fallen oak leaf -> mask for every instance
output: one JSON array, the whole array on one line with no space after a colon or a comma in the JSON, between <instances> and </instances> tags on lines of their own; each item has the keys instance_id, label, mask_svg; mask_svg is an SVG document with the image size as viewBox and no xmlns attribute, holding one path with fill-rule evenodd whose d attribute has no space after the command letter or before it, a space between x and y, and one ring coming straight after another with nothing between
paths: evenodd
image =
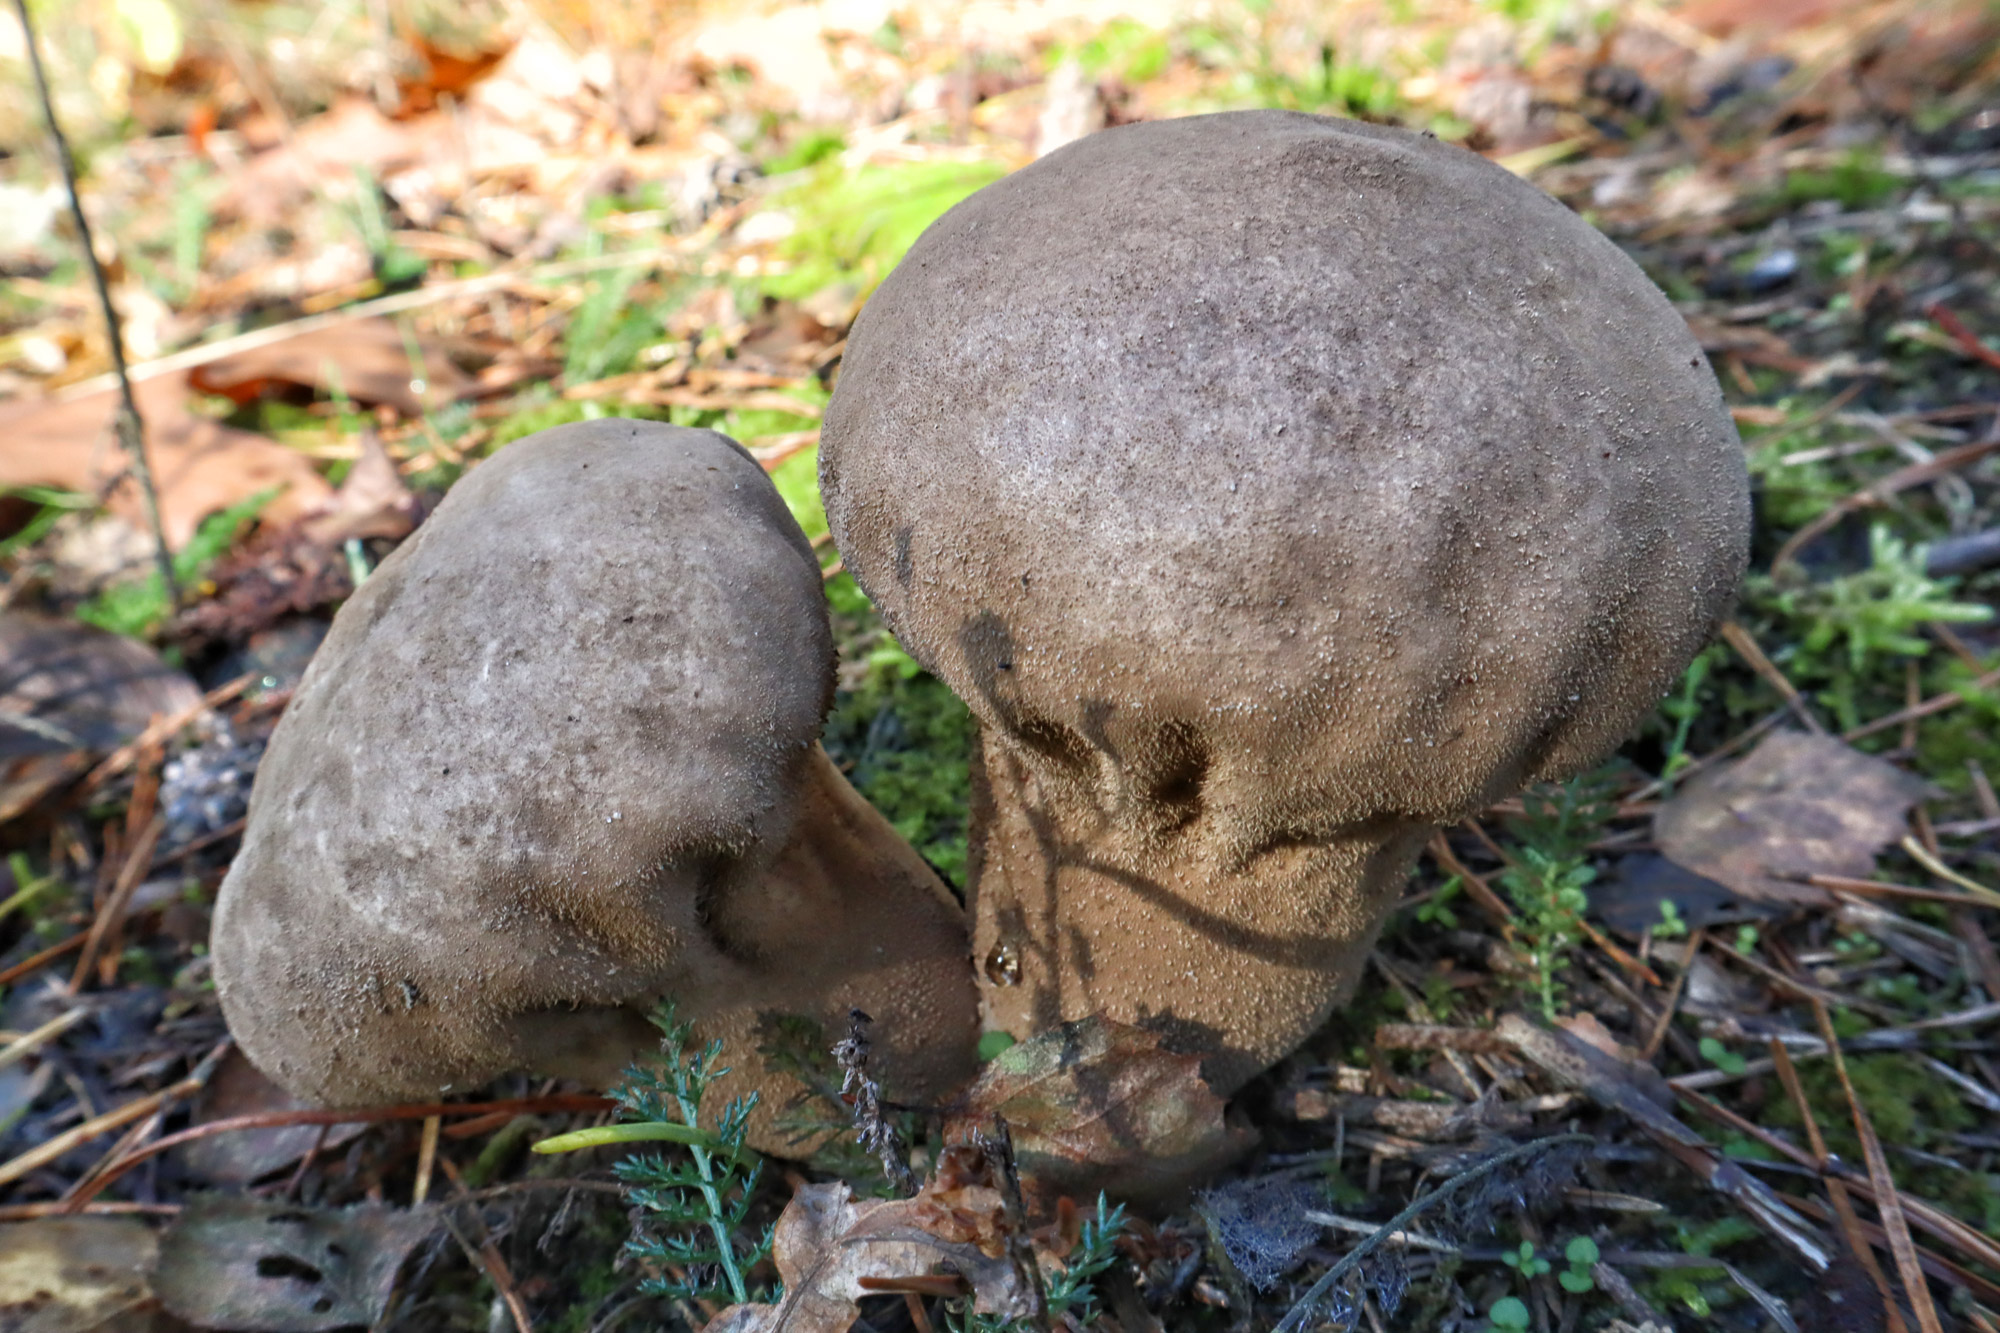
<instances>
[{"instance_id":1,"label":"fallen oak leaf","mask_svg":"<svg viewBox=\"0 0 2000 1333\"><path fill-rule=\"evenodd\" d=\"M186 388L177 377L135 383L134 392L145 429L146 446L158 487L162 525L169 545L178 551L191 539L203 518L269 490L279 492L259 516L263 522L281 526L327 505L334 491L304 456L272 440L197 414L188 408ZM44 486L104 495L112 511L136 526L142 526L141 507L112 433L117 391L110 389L68 400L40 399L0 405L0 488Z\"/></svg>"},{"instance_id":2,"label":"fallen oak leaf","mask_svg":"<svg viewBox=\"0 0 2000 1333\"><path fill-rule=\"evenodd\" d=\"M241 407L260 398L292 390L304 390L325 399L337 392L362 405L387 404L408 419L468 395L477 384L435 346L415 345L391 319L371 318L344 322L307 331L265 346L252 348L192 369L189 383L202 392L227 397Z\"/></svg>"},{"instance_id":3,"label":"fallen oak leaf","mask_svg":"<svg viewBox=\"0 0 2000 1333\"><path fill-rule=\"evenodd\" d=\"M1157 1033L1096 1016L1066 1023L1006 1049L986 1065L980 1078L951 1111L949 1125L961 1134L989 1126L997 1114L1008 1124L1024 1186L1043 1199L1055 1193L1092 1197L1115 1177L1122 1193L1136 1197L1174 1195L1247 1148L1252 1136L1224 1123L1224 1103L1200 1076L1201 1057L1165 1050Z\"/></svg>"},{"instance_id":4,"label":"fallen oak leaf","mask_svg":"<svg viewBox=\"0 0 2000 1333\"><path fill-rule=\"evenodd\" d=\"M308 540L326 545L338 545L350 539L399 539L408 535L416 525L419 504L374 430L365 428L357 436L361 453L324 509L305 520L300 530Z\"/></svg>"}]
</instances>

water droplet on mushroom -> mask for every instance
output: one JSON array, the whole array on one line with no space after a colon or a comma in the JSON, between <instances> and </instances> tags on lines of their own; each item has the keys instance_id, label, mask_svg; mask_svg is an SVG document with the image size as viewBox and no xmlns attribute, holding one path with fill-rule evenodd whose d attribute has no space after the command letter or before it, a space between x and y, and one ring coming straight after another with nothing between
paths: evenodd
<instances>
[{"instance_id":1,"label":"water droplet on mushroom","mask_svg":"<svg viewBox=\"0 0 2000 1333\"><path fill-rule=\"evenodd\" d=\"M984 962L984 971L989 981L996 986L1011 987L1019 984L1021 977L1021 965L1018 953L1011 944L1001 942L991 950Z\"/></svg>"}]
</instances>

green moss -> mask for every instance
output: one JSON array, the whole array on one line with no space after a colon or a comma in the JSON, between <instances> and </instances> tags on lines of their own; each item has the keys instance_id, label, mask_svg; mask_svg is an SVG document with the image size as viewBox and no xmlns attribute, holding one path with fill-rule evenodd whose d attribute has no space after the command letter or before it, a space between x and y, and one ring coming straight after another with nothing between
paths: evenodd
<instances>
[{"instance_id":1,"label":"green moss","mask_svg":"<svg viewBox=\"0 0 2000 1333\"><path fill-rule=\"evenodd\" d=\"M878 646L861 687L839 694L824 733L825 746L856 787L953 886L964 887L967 855L966 826L970 765L977 730L970 712L948 687L904 656L890 644Z\"/></svg>"},{"instance_id":2,"label":"green moss","mask_svg":"<svg viewBox=\"0 0 2000 1333\"><path fill-rule=\"evenodd\" d=\"M1924 1149L1949 1146L1950 1132L1972 1128L1975 1118L1956 1087L1907 1054L1892 1052L1846 1056L1849 1076L1880 1142ZM1864 1161L1844 1090L1830 1060L1799 1061L1799 1078L1831 1151L1850 1163ZM1772 1101L1763 1118L1769 1127L1803 1132L1798 1110L1788 1097ZM1892 1171L1906 1187L1912 1171L1892 1153L1889 1158Z\"/></svg>"}]
</instances>

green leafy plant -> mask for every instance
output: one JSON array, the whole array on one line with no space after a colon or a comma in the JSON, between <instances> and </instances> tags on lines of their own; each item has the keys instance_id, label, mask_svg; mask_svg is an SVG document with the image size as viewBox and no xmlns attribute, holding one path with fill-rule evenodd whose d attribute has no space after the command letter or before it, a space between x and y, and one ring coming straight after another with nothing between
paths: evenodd
<instances>
[{"instance_id":1,"label":"green leafy plant","mask_svg":"<svg viewBox=\"0 0 2000 1333\"><path fill-rule=\"evenodd\" d=\"M157 569L140 578L110 586L81 604L75 611L77 619L116 633L139 638L149 633L173 610ZM190 585L232 546L240 533L280 491L273 487L204 519L186 546L172 557L176 579L185 587Z\"/></svg>"},{"instance_id":2,"label":"green leafy plant","mask_svg":"<svg viewBox=\"0 0 2000 1333\"><path fill-rule=\"evenodd\" d=\"M1573 1294L1585 1294L1595 1289L1595 1282L1591 1271L1600 1258L1599 1247L1589 1238L1580 1236L1571 1240L1565 1248L1564 1255L1567 1267L1557 1275L1558 1284Z\"/></svg>"},{"instance_id":3,"label":"green leafy plant","mask_svg":"<svg viewBox=\"0 0 2000 1333\"><path fill-rule=\"evenodd\" d=\"M428 269L427 261L404 248L395 240L384 203L380 186L373 172L365 166L355 166L354 171L357 188L352 201L353 221L370 255L374 275L385 286L397 286L420 279Z\"/></svg>"},{"instance_id":4,"label":"green leafy plant","mask_svg":"<svg viewBox=\"0 0 2000 1333\"><path fill-rule=\"evenodd\" d=\"M1717 1069L1725 1074L1738 1075L1744 1073L1747 1068L1747 1062L1744 1057L1732 1051L1714 1036L1704 1036L1699 1042L1698 1049L1701 1056Z\"/></svg>"},{"instance_id":5,"label":"green leafy plant","mask_svg":"<svg viewBox=\"0 0 2000 1333\"><path fill-rule=\"evenodd\" d=\"M1530 1327L1530 1316L1527 1306L1518 1297L1508 1296L1496 1301L1488 1311L1488 1318L1492 1328L1506 1330L1524 1330Z\"/></svg>"},{"instance_id":6,"label":"green leafy plant","mask_svg":"<svg viewBox=\"0 0 2000 1333\"><path fill-rule=\"evenodd\" d=\"M1439 925L1447 929L1455 929L1458 923L1457 915L1448 904L1462 892L1463 887L1461 878L1454 875L1448 879L1424 902L1417 907L1416 915L1418 922Z\"/></svg>"},{"instance_id":7,"label":"green leafy plant","mask_svg":"<svg viewBox=\"0 0 2000 1333\"><path fill-rule=\"evenodd\" d=\"M1884 658L1921 657L1931 645L1915 631L1932 623L1975 623L1992 619L1991 607L1952 599L1953 580L1932 579L1925 573L1923 547L1910 545L1878 524L1870 531L1871 565L1866 569L1818 582L1800 582L1794 569L1748 579L1745 589L1752 604L1781 622L1781 639L1791 641L1772 658L1798 680L1827 683L1821 697L1837 711L1845 728L1859 723L1855 689L1862 678Z\"/></svg>"},{"instance_id":8,"label":"green leafy plant","mask_svg":"<svg viewBox=\"0 0 2000 1333\"><path fill-rule=\"evenodd\" d=\"M17 910L28 907L43 893L62 884L62 880L58 874L36 874L26 853L12 851L7 857L9 871L15 888L13 892L0 902L0 920Z\"/></svg>"},{"instance_id":9,"label":"green leafy plant","mask_svg":"<svg viewBox=\"0 0 2000 1333\"><path fill-rule=\"evenodd\" d=\"M1532 1242L1522 1239L1516 1248L1503 1253L1502 1262L1528 1279L1548 1274L1552 1267L1551 1263L1538 1255Z\"/></svg>"},{"instance_id":10,"label":"green leafy plant","mask_svg":"<svg viewBox=\"0 0 2000 1333\"><path fill-rule=\"evenodd\" d=\"M0 558L11 558L46 535L66 512L94 508L98 501L90 494L37 486L6 488L0 493L38 506L37 510L19 530L0 541Z\"/></svg>"},{"instance_id":11,"label":"green leafy plant","mask_svg":"<svg viewBox=\"0 0 2000 1333\"><path fill-rule=\"evenodd\" d=\"M1815 584L1768 589L1768 602L1800 630L1798 654L1807 660L1829 652L1837 644L1844 646L1848 668L1858 674L1878 655L1917 656L1929 652L1930 644L1912 631L1928 623L1978 623L1992 618L1991 607L1951 600L1952 580L1932 579L1925 574L1923 548L1905 543L1885 526L1875 525L1870 532L1871 565L1868 569Z\"/></svg>"},{"instance_id":12,"label":"green leafy plant","mask_svg":"<svg viewBox=\"0 0 2000 1333\"><path fill-rule=\"evenodd\" d=\"M1690 731L1701 711L1700 692L1714 666L1716 655L1713 648L1697 655L1684 674L1679 692L1660 704L1660 712L1675 724L1673 732L1667 741L1660 774L1662 798L1671 796L1674 780L1692 761L1687 752Z\"/></svg>"},{"instance_id":13,"label":"green leafy plant","mask_svg":"<svg viewBox=\"0 0 2000 1333\"><path fill-rule=\"evenodd\" d=\"M1557 977L1564 959L1583 935L1583 917L1589 903L1584 889L1596 878L1586 850L1613 810L1607 779L1601 771L1523 794L1523 814L1513 825L1520 842L1513 862L1496 878L1518 912L1516 950L1532 977L1545 1017L1555 1019L1561 989Z\"/></svg>"},{"instance_id":14,"label":"green leafy plant","mask_svg":"<svg viewBox=\"0 0 2000 1333\"><path fill-rule=\"evenodd\" d=\"M592 279L565 335L565 383L575 387L629 369L641 350L660 336L661 323L650 311L634 306L630 300L633 288L647 272L647 263L643 256ZM598 250L594 231L586 254Z\"/></svg>"},{"instance_id":15,"label":"green leafy plant","mask_svg":"<svg viewBox=\"0 0 2000 1333\"><path fill-rule=\"evenodd\" d=\"M721 1042L693 1047L691 1025L679 1020L669 1001L652 1018L663 1034L660 1062L630 1067L611 1092L625 1122L559 1136L535 1144L537 1153L561 1152L619 1143L662 1141L683 1145L685 1154L640 1153L620 1161L613 1170L635 1205L658 1230L641 1223L626 1248L628 1253L655 1271L642 1284L642 1291L678 1298L741 1304L763 1296L748 1284L747 1273L771 1253L772 1231L751 1232L746 1222L763 1163L743 1142L756 1095L731 1100L717 1117L704 1121L701 1104L714 1082L729 1071L720 1064ZM669 1266L682 1270L684 1280L668 1276Z\"/></svg>"},{"instance_id":16,"label":"green leafy plant","mask_svg":"<svg viewBox=\"0 0 2000 1333\"><path fill-rule=\"evenodd\" d=\"M1690 928L1685 920L1681 916L1677 906L1672 899L1662 899L1659 905L1661 921L1653 927L1654 937L1662 939L1675 939L1687 937Z\"/></svg>"}]
</instances>

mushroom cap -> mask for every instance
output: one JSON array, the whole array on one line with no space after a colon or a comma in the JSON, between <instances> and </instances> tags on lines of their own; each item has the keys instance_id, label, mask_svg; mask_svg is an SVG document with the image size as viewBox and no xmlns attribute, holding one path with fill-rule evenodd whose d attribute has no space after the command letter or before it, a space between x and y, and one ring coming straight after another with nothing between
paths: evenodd
<instances>
[{"instance_id":1,"label":"mushroom cap","mask_svg":"<svg viewBox=\"0 0 2000 1333\"><path fill-rule=\"evenodd\" d=\"M1557 201L1475 154L1411 132L1275 110L1136 124L1085 137L967 199L927 231L858 317L823 431L822 495L846 562L911 652L964 696L980 718L1050 750L1185 751L1154 733L1179 719L1255 735L1234 757L1343 822L1414 816L1446 821L1504 792L1593 763L1652 707L1727 609L1746 560L1749 514L1743 453L1714 379L1683 321L1632 260Z\"/></svg>"},{"instance_id":2,"label":"mushroom cap","mask_svg":"<svg viewBox=\"0 0 2000 1333\"><path fill-rule=\"evenodd\" d=\"M820 812L845 853L888 829L835 773L814 741L832 690L833 652L816 558L767 477L742 448L716 433L610 419L557 428L512 444L470 473L342 609L276 731L254 787L245 842L220 892L212 947L224 1014L253 1062L295 1094L337 1106L435 1097L515 1068L604 1079L656 1043L642 1012L671 994L687 1016L739 1031L746 1011L821 1012L835 990L921 1024L961 1015L968 1043L973 1003L958 909L890 831L889 865L815 876L801 810Z\"/></svg>"},{"instance_id":3,"label":"mushroom cap","mask_svg":"<svg viewBox=\"0 0 2000 1333\"><path fill-rule=\"evenodd\" d=\"M822 434L822 494L841 553L904 646L966 699L982 724L990 799L975 815L973 906L988 1025L1036 1026L1102 1009L1130 1021L1184 1014L1197 1040L1237 1052L1228 1083L1290 1050L1351 982L1425 829L1597 760L1649 711L1724 614L1746 563L1749 513L1743 453L1711 372L1677 312L1628 257L1558 202L1476 155L1411 132L1273 110L1136 124L1083 138L968 198L926 232L857 318Z\"/></svg>"}]
</instances>

